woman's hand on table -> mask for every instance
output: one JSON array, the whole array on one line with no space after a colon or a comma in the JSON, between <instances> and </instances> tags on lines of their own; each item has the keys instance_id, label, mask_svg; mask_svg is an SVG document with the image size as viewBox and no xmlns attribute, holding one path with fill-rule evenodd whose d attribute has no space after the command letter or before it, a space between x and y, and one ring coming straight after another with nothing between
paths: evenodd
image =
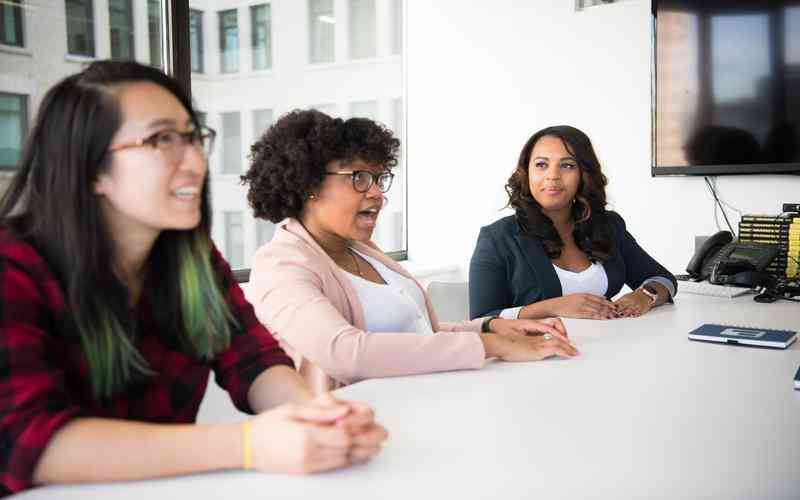
<instances>
[{"instance_id":1,"label":"woman's hand on table","mask_svg":"<svg viewBox=\"0 0 800 500\"><path fill-rule=\"evenodd\" d=\"M308 402L286 404L258 415L251 420L253 468L266 472L311 473L335 469L366 461L380 451L381 444L387 437L386 429L374 421L374 413L366 404L337 400L328 394L322 394Z\"/></svg>"}]
</instances>

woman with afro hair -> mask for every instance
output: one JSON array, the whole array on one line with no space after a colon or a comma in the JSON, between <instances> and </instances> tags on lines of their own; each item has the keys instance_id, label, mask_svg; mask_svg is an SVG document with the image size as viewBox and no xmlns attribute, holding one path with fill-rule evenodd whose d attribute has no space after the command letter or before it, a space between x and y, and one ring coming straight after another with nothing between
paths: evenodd
<instances>
[{"instance_id":1,"label":"woman with afro hair","mask_svg":"<svg viewBox=\"0 0 800 500\"><path fill-rule=\"evenodd\" d=\"M399 142L385 127L365 118L335 119L315 110L296 110L280 118L251 149L251 165L242 182L249 185L248 200L256 216L279 224L272 241L258 250L253 260L248 296L259 316L293 358L300 373L317 389L337 387L364 379L451 370L480 368L488 357L512 361L531 361L553 356L573 357L577 354L559 320L507 320L490 317L454 323L439 322L424 290L403 267L388 257L370 240L387 193L391 185Z\"/></svg>"}]
</instances>

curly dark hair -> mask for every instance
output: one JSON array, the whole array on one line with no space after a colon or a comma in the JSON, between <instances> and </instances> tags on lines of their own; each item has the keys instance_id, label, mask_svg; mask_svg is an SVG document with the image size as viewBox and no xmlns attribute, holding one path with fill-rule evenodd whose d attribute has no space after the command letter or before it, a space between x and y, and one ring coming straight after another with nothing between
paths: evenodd
<instances>
[{"instance_id":1,"label":"curly dark hair","mask_svg":"<svg viewBox=\"0 0 800 500\"><path fill-rule=\"evenodd\" d=\"M605 208L606 204L605 186L607 182L589 138L584 132L571 126L561 125L545 128L535 133L528 140L521 151L516 169L508 180L505 188L509 198L508 206L514 209L517 222L523 234L535 236L541 239L546 253L550 259L559 258L564 245L550 218L543 213L542 208L530 192L529 177L529 163L532 150L537 142L544 137L555 137L561 140L565 148L577 161L581 174L575 202L572 209L572 217L575 222L573 234L577 246L588 255L591 261L604 261L610 258L612 248L609 225Z\"/></svg>"},{"instance_id":2,"label":"curly dark hair","mask_svg":"<svg viewBox=\"0 0 800 500\"><path fill-rule=\"evenodd\" d=\"M389 170L396 166L400 142L389 129L369 119L363 118L351 118L345 121L339 118L333 118L319 111L312 110L294 110L279 118L251 148L249 169L241 178L242 184L249 184L247 197L256 217L266 219L276 223L288 217L296 218L301 214L308 196L320 186L325 178L326 167L332 160L348 163L359 159L369 164L375 164Z\"/></svg>"}]
</instances>

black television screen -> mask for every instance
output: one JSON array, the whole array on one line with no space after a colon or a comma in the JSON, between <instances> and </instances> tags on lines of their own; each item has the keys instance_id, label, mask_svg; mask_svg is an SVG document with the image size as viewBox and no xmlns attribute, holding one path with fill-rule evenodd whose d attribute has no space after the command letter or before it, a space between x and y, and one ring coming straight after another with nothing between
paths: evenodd
<instances>
[{"instance_id":1,"label":"black television screen","mask_svg":"<svg viewBox=\"0 0 800 500\"><path fill-rule=\"evenodd\" d=\"M654 67L653 152L652 175L694 175L788 173L800 174L800 0L653 0L654 28Z\"/></svg>"}]
</instances>

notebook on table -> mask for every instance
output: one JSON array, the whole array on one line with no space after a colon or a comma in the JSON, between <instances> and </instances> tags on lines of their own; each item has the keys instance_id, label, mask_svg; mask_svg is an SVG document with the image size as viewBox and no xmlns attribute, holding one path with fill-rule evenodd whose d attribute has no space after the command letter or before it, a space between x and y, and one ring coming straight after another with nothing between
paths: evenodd
<instances>
[{"instance_id":1,"label":"notebook on table","mask_svg":"<svg viewBox=\"0 0 800 500\"><path fill-rule=\"evenodd\" d=\"M800 390L800 367L799 367L796 374L795 373L794 383L794 387L796 390Z\"/></svg>"},{"instance_id":2,"label":"notebook on table","mask_svg":"<svg viewBox=\"0 0 800 500\"><path fill-rule=\"evenodd\" d=\"M689 332L688 337L691 340L705 341L732 344L785 349L797 339L797 332L789 330L781 330L717 324L705 324Z\"/></svg>"}]
</instances>

